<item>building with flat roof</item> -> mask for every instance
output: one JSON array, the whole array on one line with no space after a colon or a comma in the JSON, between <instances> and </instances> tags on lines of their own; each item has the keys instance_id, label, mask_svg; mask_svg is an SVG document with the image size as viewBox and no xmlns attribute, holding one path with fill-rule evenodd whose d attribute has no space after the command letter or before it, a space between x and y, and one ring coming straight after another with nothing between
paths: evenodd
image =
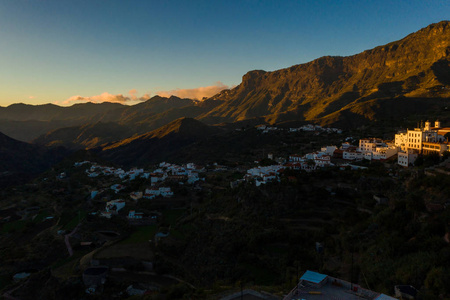
<instances>
[{"instance_id":1,"label":"building with flat roof","mask_svg":"<svg viewBox=\"0 0 450 300\"><path fill-rule=\"evenodd\" d=\"M441 156L450 149L448 141L444 135L450 131L450 128L442 128L440 122L436 120L434 128L431 126L431 122L427 121L424 126L410 130L409 129L405 132L400 132L395 135L395 145L402 151L398 153L398 164L407 168L409 164L413 164L418 154L423 154L427 155L432 154L437 154Z\"/></svg>"},{"instance_id":2,"label":"building with flat roof","mask_svg":"<svg viewBox=\"0 0 450 300\"><path fill-rule=\"evenodd\" d=\"M298 284L283 300L295 300L300 299L307 300L311 299L318 300L359 300L363 299L370 300L395 300L395 298L369 290L363 288L358 285L333 277L308 270L301 277Z\"/></svg>"}]
</instances>

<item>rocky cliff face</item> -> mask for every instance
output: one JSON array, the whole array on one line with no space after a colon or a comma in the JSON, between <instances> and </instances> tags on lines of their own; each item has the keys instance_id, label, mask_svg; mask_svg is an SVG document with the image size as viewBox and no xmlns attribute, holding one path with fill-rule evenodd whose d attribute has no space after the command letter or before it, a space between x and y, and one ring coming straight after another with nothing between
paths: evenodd
<instances>
[{"instance_id":1,"label":"rocky cliff face","mask_svg":"<svg viewBox=\"0 0 450 300\"><path fill-rule=\"evenodd\" d=\"M266 119L273 122L294 117L301 120L312 120L329 119L331 114L352 109L374 99L380 99L405 97L410 98L445 98L450 96L450 22L445 21L428 26L400 40L348 57L322 57L311 62L271 72L258 70L249 72L243 76L242 83L232 90L223 91L211 98L224 101L221 105L199 118L212 123L220 121L236 121L264 115Z\"/></svg>"}]
</instances>

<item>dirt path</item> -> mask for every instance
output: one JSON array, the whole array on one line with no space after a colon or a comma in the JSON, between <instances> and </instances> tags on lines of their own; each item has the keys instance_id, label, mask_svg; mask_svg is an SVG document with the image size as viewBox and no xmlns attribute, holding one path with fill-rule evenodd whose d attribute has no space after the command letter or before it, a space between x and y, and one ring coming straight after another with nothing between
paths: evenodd
<instances>
[{"instance_id":1,"label":"dirt path","mask_svg":"<svg viewBox=\"0 0 450 300\"><path fill-rule=\"evenodd\" d=\"M76 233L76 232L79 228L81 224L80 222L73 230L70 234L66 234L65 237L65 243L70 257L73 256L73 250L70 243L69 239L72 235Z\"/></svg>"}]
</instances>

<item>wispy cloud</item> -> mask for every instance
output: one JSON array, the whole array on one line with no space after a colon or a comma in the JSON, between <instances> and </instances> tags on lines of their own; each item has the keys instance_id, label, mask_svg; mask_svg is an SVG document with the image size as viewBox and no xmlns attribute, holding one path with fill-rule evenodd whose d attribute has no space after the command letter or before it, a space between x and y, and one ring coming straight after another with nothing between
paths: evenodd
<instances>
[{"instance_id":1,"label":"wispy cloud","mask_svg":"<svg viewBox=\"0 0 450 300\"><path fill-rule=\"evenodd\" d=\"M205 97L210 97L216 94L225 89L228 89L232 87L226 85L219 81L214 85L205 87L201 87L190 89L176 89L168 91L160 91L155 94L164 97L176 96L181 98L185 98L194 99L200 100Z\"/></svg>"}]
</instances>

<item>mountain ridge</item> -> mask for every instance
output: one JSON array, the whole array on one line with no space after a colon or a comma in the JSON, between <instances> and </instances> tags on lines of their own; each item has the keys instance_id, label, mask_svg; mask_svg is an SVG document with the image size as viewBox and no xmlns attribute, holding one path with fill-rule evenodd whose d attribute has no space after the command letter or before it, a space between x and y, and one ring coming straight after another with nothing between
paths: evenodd
<instances>
[{"instance_id":1,"label":"mountain ridge","mask_svg":"<svg viewBox=\"0 0 450 300\"><path fill-rule=\"evenodd\" d=\"M443 21L428 26L397 41L373 48L351 56L325 56L306 63L270 72L259 70L250 71L243 76L241 84L230 90L220 92L210 99L222 100L223 104L198 118L208 123L223 121L231 122L264 115L273 121L278 119L275 115L290 112L299 112L298 117L307 120L317 120L337 111L356 101L362 102L376 98L404 96L409 97L446 97L450 95L449 87L450 25L450 21ZM444 85L446 90L438 90Z\"/></svg>"}]
</instances>

